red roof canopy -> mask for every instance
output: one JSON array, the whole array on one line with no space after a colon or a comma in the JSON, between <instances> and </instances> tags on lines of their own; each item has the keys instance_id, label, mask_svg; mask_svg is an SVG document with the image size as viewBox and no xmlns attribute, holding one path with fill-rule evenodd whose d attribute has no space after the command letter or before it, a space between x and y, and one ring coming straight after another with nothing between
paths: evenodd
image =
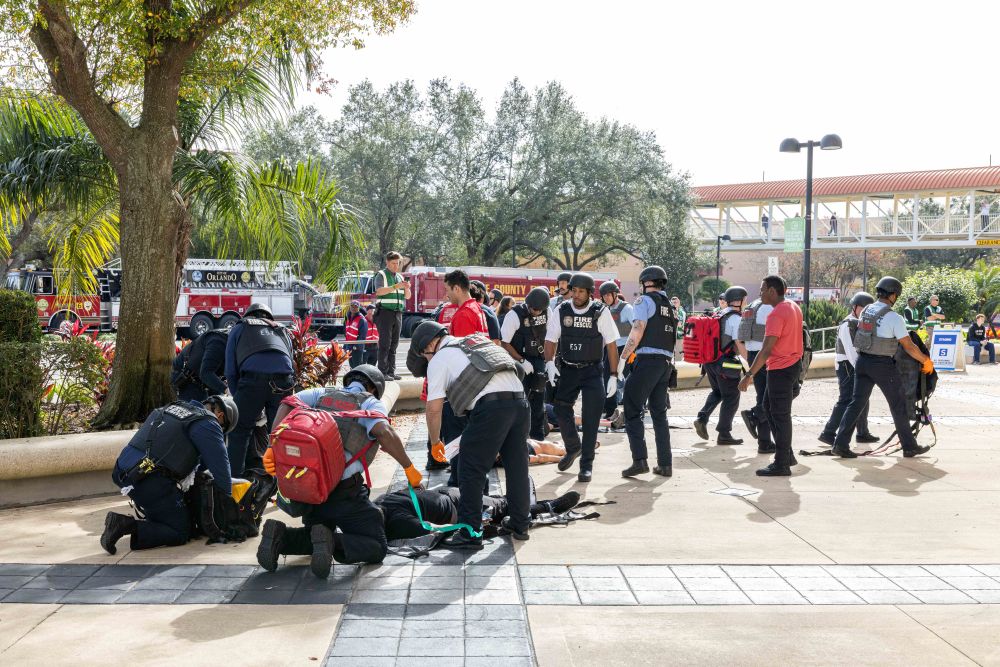
<instances>
[{"instance_id":1,"label":"red roof canopy","mask_svg":"<svg viewBox=\"0 0 1000 667\"><path fill-rule=\"evenodd\" d=\"M1000 189L1000 166L940 170L816 178L813 182L813 197L837 197L875 195L890 195L895 193L938 192L985 189L990 190ZM772 200L799 199L805 197L805 179L693 187L696 204L755 202Z\"/></svg>"}]
</instances>

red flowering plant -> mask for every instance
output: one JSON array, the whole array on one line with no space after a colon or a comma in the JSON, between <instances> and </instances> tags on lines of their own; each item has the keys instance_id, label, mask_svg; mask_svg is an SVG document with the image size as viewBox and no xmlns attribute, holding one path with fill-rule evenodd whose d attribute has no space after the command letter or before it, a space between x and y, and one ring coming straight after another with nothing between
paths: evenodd
<instances>
[{"instance_id":1,"label":"red flowering plant","mask_svg":"<svg viewBox=\"0 0 1000 667\"><path fill-rule=\"evenodd\" d=\"M310 331L311 316L304 319L293 317L293 325L290 330L293 347L293 359L296 377L296 389L328 386L334 384L344 363L348 360L350 355L335 342L322 346L317 336Z\"/></svg>"}]
</instances>

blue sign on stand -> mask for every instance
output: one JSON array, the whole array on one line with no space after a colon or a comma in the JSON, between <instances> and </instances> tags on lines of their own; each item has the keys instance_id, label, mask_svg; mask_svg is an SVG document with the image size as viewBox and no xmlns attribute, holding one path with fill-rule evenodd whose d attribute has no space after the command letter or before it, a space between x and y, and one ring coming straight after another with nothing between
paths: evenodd
<instances>
[{"instance_id":1,"label":"blue sign on stand","mask_svg":"<svg viewBox=\"0 0 1000 667\"><path fill-rule=\"evenodd\" d=\"M932 333L930 353L936 370L941 371L956 371L959 347L962 342L962 333L960 329L942 329L936 327Z\"/></svg>"}]
</instances>

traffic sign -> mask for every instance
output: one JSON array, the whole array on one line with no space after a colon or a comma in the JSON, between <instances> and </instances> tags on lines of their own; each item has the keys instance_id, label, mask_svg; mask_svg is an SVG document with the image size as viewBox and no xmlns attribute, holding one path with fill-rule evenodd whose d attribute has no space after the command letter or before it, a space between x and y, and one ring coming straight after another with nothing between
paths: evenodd
<instances>
[{"instance_id":1,"label":"traffic sign","mask_svg":"<svg viewBox=\"0 0 1000 667\"><path fill-rule=\"evenodd\" d=\"M779 275L779 266L778 257L774 256L768 256L768 275Z\"/></svg>"}]
</instances>

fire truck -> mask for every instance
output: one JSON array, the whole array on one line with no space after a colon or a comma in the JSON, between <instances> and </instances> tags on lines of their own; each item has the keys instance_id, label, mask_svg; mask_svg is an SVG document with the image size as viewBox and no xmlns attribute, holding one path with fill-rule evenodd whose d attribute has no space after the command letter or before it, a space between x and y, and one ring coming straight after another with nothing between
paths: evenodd
<instances>
[{"instance_id":1,"label":"fire truck","mask_svg":"<svg viewBox=\"0 0 1000 667\"><path fill-rule=\"evenodd\" d=\"M411 298L406 302L400 336L409 337L419 322L433 315L438 306L447 301L444 275L456 268L462 268L471 279L483 282L489 290L498 289L506 296L511 296L520 302L533 287L544 287L554 294L559 270L470 266L466 267L449 267L411 266L402 276L411 283ZM375 303L374 272L359 272L341 276L335 291L321 294L313 298L313 325L319 328L320 338L329 339L343 332L344 316L350 301L357 300L367 306ZM612 272L588 272L593 276L597 285L606 280L618 280Z\"/></svg>"},{"instance_id":2,"label":"fire truck","mask_svg":"<svg viewBox=\"0 0 1000 667\"><path fill-rule=\"evenodd\" d=\"M225 328L237 322L252 302L269 305L277 322L291 324L293 316L304 317L310 312L314 295L319 291L308 282L297 277L297 264L293 262L276 262L203 259L190 259L185 263L175 317L176 326L180 333L194 338L214 328ZM116 330L120 313L122 274L119 259L96 272L98 294L69 296L57 294L57 280L51 270L40 270L31 266L7 273L7 287L26 291L35 295L40 327L50 331L57 330L64 321L80 321L99 331L110 332Z\"/></svg>"}]
</instances>

